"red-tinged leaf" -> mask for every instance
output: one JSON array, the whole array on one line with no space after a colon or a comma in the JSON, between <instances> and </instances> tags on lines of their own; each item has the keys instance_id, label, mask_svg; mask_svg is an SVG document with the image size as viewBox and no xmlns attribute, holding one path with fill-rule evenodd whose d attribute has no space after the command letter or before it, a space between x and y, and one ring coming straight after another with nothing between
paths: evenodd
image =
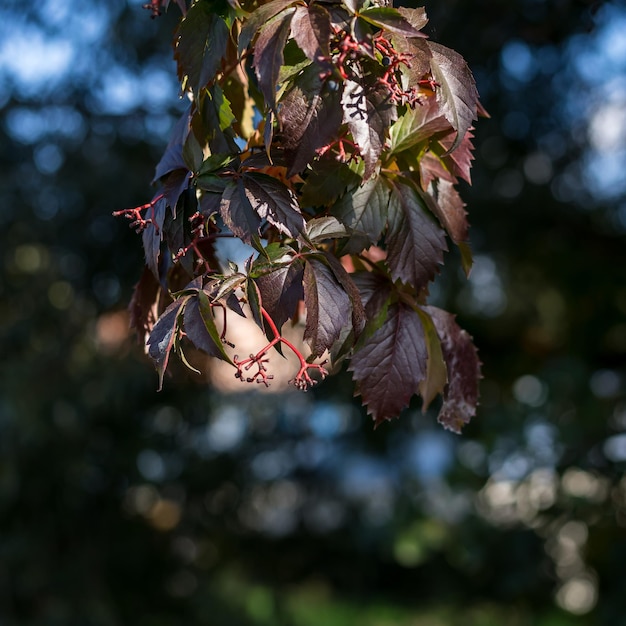
<instances>
[{"instance_id":1,"label":"red-tinged leaf","mask_svg":"<svg viewBox=\"0 0 626 626\"><path fill-rule=\"evenodd\" d=\"M344 194L333 208L332 213L345 225L352 236L356 236L355 244L360 249L354 249L349 240L344 249L344 253L358 253L362 250L361 241L364 236L370 244L376 244L379 240L382 232L387 222L388 209L390 190L381 177L375 177L366 181L355 190Z\"/></svg>"},{"instance_id":2,"label":"red-tinged leaf","mask_svg":"<svg viewBox=\"0 0 626 626\"><path fill-rule=\"evenodd\" d=\"M432 55L431 51L426 40L421 38L408 38L397 35L392 35L390 39L395 50L399 53L409 55L411 64L407 65L402 64L399 68L402 74L402 84L405 89L417 86L421 80L426 79L430 74L430 66Z\"/></svg>"},{"instance_id":3,"label":"red-tinged leaf","mask_svg":"<svg viewBox=\"0 0 626 626\"><path fill-rule=\"evenodd\" d=\"M420 383L426 378L428 353L422 324L419 315L410 307L400 304L389 307L387 318L382 326L376 330L354 354L349 367L356 385L356 393L361 395L364 404L377 425L384 421L398 417L400 413L408 404L412 396L418 393Z\"/></svg>"},{"instance_id":4,"label":"red-tinged leaf","mask_svg":"<svg viewBox=\"0 0 626 626\"><path fill-rule=\"evenodd\" d=\"M220 213L225 223L232 232L245 243L250 244L254 241L260 248L259 232L259 228L261 224L261 218L254 210L247 195L242 179L240 178L231 182L224 191L220 204Z\"/></svg>"},{"instance_id":5,"label":"red-tinged leaf","mask_svg":"<svg viewBox=\"0 0 626 626\"><path fill-rule=\"evenodd\" d=\"M279 330L285 322L294 316L299 302L304 299L303 284L303 274L304 268L301 261L297 260L291 263L259 277L255 279L261 298L262 305L274 322Z\"/></svg>"},{"instance_id":6,"label":"red-tinged leaf","mask_svg":"<svg viewBox=\"0 0 626 626\"><path fill-rule=\"evenodd\" d=\"M369 178L374 172L380 155L384 146L386 131L394 116L396 108L390 101L389 94L382 90L374 90L366 94L366 90L360 83L346 79L341 100L343 111L343 120L348 126L365 164L364 179Z\"/></svg>"},{"instance_id":7,"label":"red-tinged leaf","mask_svg":"<svg viewBox=\"0 0 626 626\"><path fill-rule=\"evenodd\" d=\"M206 331L212 340L218 352L217 357L227 362L232 364L231 360L226 353L224 347L221 337L216 327L213 314L213 310L207 295L203 290L199 290L197 297L197 300L200 314Z\"/></svg>"},{"instance_id":8,"label":"red-tinged leaf","mask_svg":"<svg viewBox=\"0 0 626 626\"><path fill-rule=\"evenodd\" d=\"M422 189L428 189L432 182L438 179L446 180L451 183L456 183L458 179L452 174L448 170L444 165L441 159L433 153L429 151L422 155L419 161L419 171L420 185Z\"/></svg>"},{"instance_id":9,"label":"red-tinged leaf","mask_svg":"<svg viewBox=\"0 0 626 626\"><path fill-rule=\"evenodd\" d=\"M406 37L426 37L426 35L416 28L396 9L389 7L374 6L359 12L360 17L370 23L386 30L392 33Z\"/></svg>"},{"instance_id":10,"label":"red-tinged leaf","mask_svg":"<svg viewBox=\"0 0 626 626\"><path fill-rule=\"evenodd\" d=\"M204 2L196 2L191 7L182 21L176 35L174 56L177 62L179 78L182 82L186 78L188 87L192 89L197 100L201 90L213 80L222 63L222 59L225 54L229 36L229 29L224 20L211 9L211 4Z\"/></svg>"},{"instance_id":11,"label":"red-tinged leaf","mask_svg":"<svg viewBox=\"0 0 626 626\"><path fill-rule=\"evenodd\" d=\"M156 277L159 278L159 260L161 243L163 235L163 226L166 213L167 201L163 195L157 200L159 193L153 200L153 206L147 209L146 219L151 220L143 231L142 236L142 241L145 255L146 263Z\"/></svg>"},{"instance_id":12,"label":"red-tinged leaf","mask_svg":"<svg viewBox=\"0 0 626 626\"><path fill-rule=\"evenodd\" d=\"M312 4L308 6L297 6L291 25L291 35L301 49L310 60L319 62L321 58L330 56L330 40L332 32L329 13L324 8L317 4Z\"/></svg>"},{"instance_id":13,"label":"red-tinged leaf","mask_svg":"<svg viewBox=\"0 0 626 626\"><path fill-rule=\"evenodd\" d=\"M304 297L307 313L304 340L308 342L311 348L313 357L318 357L331 348L339 338L343 329L350 324L352 315L352 308L349 296L337 280L329 267L321 261L311 258L305 263L304 278Z\"/></svg>"},{"instance_id":14,"label":"red-tinged leaf","mask_svg":"<svg viewBox=\"0 0 626 626\"><path fill-rule=\"evenodd\" d=\"M441 224L455 243L466 242L469 237L469 226L467 220L467 213L465 210L465 204L453 184L445 180L439 180L437 186L437 193L436 202L432 202L432 207Z\"/></svg>"},{"instance_id":15,"label":"red-tinged leaf","mask_svg":"<svg viewBox=\"0 0 626 626\"><path fill-rule=\"evenodd\" d=\"M392 182L392 190L389 206L389 227L385 239L387 247L387 262L393 279L412 285L419 292L434 277L443 261L443 252L447 250L444 231L437 225L426 209L423 198L410 186Z\"/></svg>"},{"instance_id":16,"label":"red-tinged leaf","mask_svg":"<svg viewBox=\"0 0 626 626\"><path fill-rule=\"evenodd\" d=\"M284 48L290 33L291 23L294 12L290 11L274 19L262 27L254 47L254 66L260 90L269 108L276 109L276 92L279 72L284 60Z\"/></svg>"},{"instance_id":17,"label":"red-tinged leaf","mask_svg":"<svg viewBox=\"0 0 626 626\"><path fill-rule=\"evenodd\" d=\"M421 105L417 106L413 109L407 108L406 112L391 126L390 131L391 153L398 153L411 148L431 137L434 133L439 133L450 129L450 124L442 114L434 97L430 97Z\"/></svg>"},{"instance_id":18,"label":"red-tinged leaf","mask_svg":"<svg viewBox=\"0 0 626 626\"><path fill-rule=\"evenodd\" d=\"M239 55L246 49L256 34L267 22L287 8L294 4L297 0L273 0L256 9L246 20L239 37L238 44Z\"/></svg>"},{"instance_id":19,"label":"red-tinged leaf","mask_svg":"<svg viewBox=\"0 0 626 626\"><path fill-rule=\"evenodd\" d=\"M422 308L431 316L441 342L443 356L447 366L448 376L448 383L444 392L444 400L437 420L446 428L456 433L460 433L463 426L468 423L475 414L479 396L479 381L481 377L481 365L477 352L470 335L459 327L455 320L455 316L435 307L430 306Z\"/></svg>"},{"instance_id":20,"label":"red-tinged leaf","mask_svg":"<svg viewBox=\"0 0 626 626\"><path fill-rule=\"evenodd\" d=\"M281 140L285 149L285 157L289 165L288 174L290 176L303 170L314 158L319 150L336 138L343 116L341 106L341 89L329 89L329 81L322 82L319 77L320 71L316 64L303 71L294 84L281 100L279 118L282 129Z\"/></svg>"},{"instance_id":21,"label":"red-tinged leaf","mask_svg":"<svg viewBox=\"0 0 626 626\"><path fill-rule=\"evenodd\" d=\"M153 327L156 320L157 308L161 287L154 275L147 267L145 267L138 282L134 288L132 297L129 305L130 321L130 327L135 330L139 339L143 342Z\"/></svg>"},{"instance_id":22,"label":"red-tinged leaf","mask_svg":"<svg viewBox=\"0 0 626 626\"><path fill-rule=\"evenodd\" d=\"M473 135L470 128L465 134L461 142L454 148L455 140L454 133L445 136L437 140L431 147L441 160L452 176L461 178L471 185L471 163L474 159L473 154Z\"/></svg>"},{"instance_id":23,"label":"red-tinged leaf","mask_svg":"<svg viewBox=\"0 0 626 626\"><path fill-rule=\"evenodd\" d=\"M178 169L187 169L185 161L183 157L183 147L190 131L191 111L191 106L189 106L173 127L168 144L164 153L156 167L153 184L166 174Z\"/></svg>"},{"instance_id":24,"label":"red-tinged leaf","mask_svg":"<svg viewBox=\"0 0 626 626\"><path fill-rule=\"evenodd\" d=\"M399 7L397 10L417 31L421 30L429 22L424 7L414 8Z\"/></svg>"},{"instance_id":25,"label":"red-tinged leaf","mask_svg":"<svg viewBox=\"0 0 626 626\"><path fill-rule=\"evenodd\" d=\"M175 335L178 329L178 317L182 307L188 298L181 298L172 302L159 318L153 328L147 342L149 356L154 360L159 376L159 385L158 390L162 390L163 378L169 359L170 353L174 344Z\"/></svg>"},{"instance_id":26,"label":"red-tinged leaf","mask_svg":"<svg viewBox=\"0 0 626 626\"><path fill-rule=\"evenodd\" d=\"M456 52L441 45L428 41L432 53L431 70L434 79L437 83L436 94L437 100L443 114L457 132L455 140L449 150L454 151L460 144L471 125L473 120L477 119L478 93L473 75L462 56Z\"/></svg>"},{"instance_id":27,"label":"red-tinged leaf","mask_svg":"<svg viewBox=\"0 0 626 626\"><path fill-rule=\"evenodd\" d=\"M384 313L384 318L376 328L378 328L386 318L386 313L389 303L389 299L391 292L391 284L388 279L382 277L380 274L367 271L358 271L351 275L353 281L358 288L368 324L375 318L379 316L382 310Z\"/></svg>"},{"instance_id":28,"label":"red-tinged leaf","mask_svg":"<svg viewBox=\"0 0 626 626\"><path fill-rule=\"evenodd\" d=\"M296 196L293 191L277 179L267 175L259 173L248 172L243 175L243 183L247 197L254 210L260 218L265 219L282 233L295 238L304 230L305 222L300 210Z\"/></svg>"}]
</instances>

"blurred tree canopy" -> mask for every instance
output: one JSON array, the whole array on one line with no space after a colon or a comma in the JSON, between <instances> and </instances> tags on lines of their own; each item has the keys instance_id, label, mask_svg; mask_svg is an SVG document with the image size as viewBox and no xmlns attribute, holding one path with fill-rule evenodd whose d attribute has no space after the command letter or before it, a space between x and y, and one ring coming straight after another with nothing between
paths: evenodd
<instances>
[{"instance_id":1,"label":"blurred tree canopy","mask_svg":"<svg viewBox=\"0 0 626 626\"><path fill-rule=\"evenodd\" d=\"M181 107L170 45L176 9L153 21L138 1L5 3L0 7L0 349L0 622L12 625L84 624L383 625L521 625L620 624L626 613L622 565L626 552L626 278L625 273L626 7L623 2L590 3L579 0L440 0L426 3L431 38L461 52L473 69L483 101L492 118L479 124L472 186L461 190L469 211L476 265L468 282L451 262L433 296L473 334L485 367L479 414L461 438L444 432L412 406L401 419L375 430L352 401L349 380L339 375L308 394L232 394L180 372L158 394L155 374L128 330L125 306L142 262L134 234L110 213L146 201L154 167Z\"/></svg>"}]
</instances>

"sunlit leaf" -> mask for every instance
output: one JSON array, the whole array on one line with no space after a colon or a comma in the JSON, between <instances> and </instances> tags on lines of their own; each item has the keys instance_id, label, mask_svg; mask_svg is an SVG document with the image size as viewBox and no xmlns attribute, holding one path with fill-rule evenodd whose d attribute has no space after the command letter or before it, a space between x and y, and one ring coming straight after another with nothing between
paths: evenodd
<instances>
[{"instance_id":1,"label":"sunlit leaf","mask_svg":"<svg viewBox=\"0 0 626 626\"><path fill-rule=\"evenodd\" d=\"M337 280L330 268L321 261L311 258L305 263L304 278L304 297L307 313L304 340L308 342L314 357L318 357L331 348L339 338L342 330L351 323L352 313L352 308L349 296Z\"/></svg>"},{"instance_id":2,"label":"sunlit leaf","mask_svg":"<svg viewBox=\"0 0 626 626\"><path fill-rule=\"evenodd\" d=\"M478 93L473 75L462 56L455 51L430 41L428 43L432 53L431 66L432 75L437 83L436 94L437 100L443 114L457 132L456 138L449 151L455 150L460 144L463 138L477 116Z\"/></svg>"},{"instance_id":3,"label":"sunlit leaf","mask_svg":"<svg viewBox=\"0 0 626 626\"><path fill-rule=\"evenodd\" d=\"M319 62L321 58L330 56L330 46L331 30L330 15L323 7L318 4L312 4L308 6L297 6L291 25L291 34L299 46L310 60Z\"/></svg>"},{"instance_id":4,"label":"sunlit leaf","mask_svg":"<svg viewBox=\"0 0 626 626\"><path fill-rule=\"evenodd\" d=\"M261 298L261 302L279 330L285 322L293 317L296 311L298 302L304 299L303 284L303 277L304 267L301 261L297 260L289 264L256 278L256 282Z\"/></svg>"},{"instance_id":5,"label":"sunlit leaf","mask_svg":"<svg viewBox=\"0 0 626 626\"><path fill-rule=\"evenodd\" d=\"M359 16L369 22L392 33L408 37L426 37L426 35L416 28L397 10L391 7L374 6L359 12Z\"/></svg>"},{"instance_id":6,"label":"sunlit leaf","mask_svg":"<svg viewBox=\"0 0 626 626\"><path fill-rule=\"evenodd\" d=\"M392 278L412 285L418 292L434 277L443 261L443 252L447 249L444 233L427 211L423 200L411 186L393 182L389 205L389 228L385 237L388 253L387 260Z\"/></svg>"},{"instance_id":7,"label":"sunlit leaf","mask_svg":"<svg viewBox=\"0 0 626 626\"><path fill-rule=\"evenodd\" d=\"M274 19L261 28L260 32L255 44L254 66L260 90L268 106L273 109L276 104L276 91L279 73L284 60L284 47L290 32L290 26L294 11L291 11Z\"/></svg>"},{"instance_id":8,"label":"sunlit leaf","mask_svg":"<svg viewBox=\"0 0 626 626\"><path fill-rule=\"evenodd\" d=\"M360 395L365 406L377 425L384 421L398 417L403 408L407 406L412 396L418 393L420 383L426 378L428 353L422 324L418 313L406 305L396 304L389 308L387 317L383 325L374 332L351 358L349 369L356 384L356 393Z\"/></svg>"}]
</instances>

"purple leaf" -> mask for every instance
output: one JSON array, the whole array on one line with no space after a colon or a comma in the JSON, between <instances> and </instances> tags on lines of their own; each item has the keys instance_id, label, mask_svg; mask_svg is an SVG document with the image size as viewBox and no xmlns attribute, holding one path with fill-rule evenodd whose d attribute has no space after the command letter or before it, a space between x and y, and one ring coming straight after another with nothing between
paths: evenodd
<instances>
[{"instance_id":1,"label":"purple leaf","mask_svg":"<svg viewBox=\"0 0 626 626\"><path fill-rule=\"evenodd\" d=\"M288 12L266 24L261 29L254 47L254 66L260 90L264 97L266 103L270 108L275 109L276 103L276 91L279 73L284 61L284 48L290 33L290 28L293 12Z\"/></svg>"},{"instance_id":2,"label":"purple leaf","mask_svg":"<svg viewBox=\"0 0 626 626\"><path fill-rule=\"evenodd\" d=\"M301 261L297 260L266 274L260 276L255 280L261 297L261 303L280 331L284 323L293 317L296 311L298 303L304 298L303 284L303 265Z\"/></svg>"},{"instance_id":3,"label":"purple leaf","mask_svg":"<svg viewBox=\"0 0 626 626\"><path fill-rule=\"evenodd\" d=\"M220 213L225 223L235 236L241 239L244 243L251 244L254 239L260 247L259 236L259 229L261 222L260 218L253 208L246 194L243 180L240 178L228 184L224 192L220 204Z\"/></svg>"},{"instance_id":4,"label":"purple leaf","mask_svg":"<svg viewBox=\"0 0 626 626\"><path fill-rule=\"evenodd\" d=\"M160 248L163 235L163 226L166 212L167 202L164 196L160 197L157 201L158 194L155 198L151 207L147 209L146 218L151 220L142 233L142 239L146 263L156 277L159 278L159 264Z\"/></svg>"},{"instance_id":5,"label":"purple leaf","mask_svg":"<svg viewBox=\"0 0 626 626\"><path fill-rule=\"evenodd\" d=\"M319 63L321 58L330 56L330 46L331 30L330 15L324 8L317 4L312 4L308 6L297 6L291 25L291 34L298 45L309 59Z\"/></svg>"},{"instance_id":6,"label":"purple leaf","mask_svg":"<svg viewBox=\"0 0 626 626\"><path fill-rule=\"evenodd\" d=\"M160 391L162 387L164 374L168 363L171 350L173 346L178 324L178 316L182 305L186 302L187 298L182 298L176 300L170 304L157 321L151 332L147 342L149 356L154 360L159 376L159 385L158 390Z\"/></svg>"},{"instance_id":7,"label":"purple leaf","mask_svg":"<svg viewBox=\"0 0 626 626\"><path fill-rule=\"evenodd\" d=\"M178 75L181 82L187 77L187 87L191 87L197 99L201 90L213 80L222 63L222 58L225 54L229 36L229 29L223 19L212 10L210 4L203 2L196 2L191 7L181 23L177 32L174 55L178 65Z\"/></svg>"},{"instance_id":8,"label":"purple leaf","mask_svg":"<svg viewBox=\"0 0 626 626\"><path fill-rule=\"evenodd\" d=\"M294 4L295 0L273 0L256 9L246 20L239 37L238 47L240 55L246 49L259 29L266 25L269 20L280 13L288 7Z\"/></svg>"},{"instance_id":9,"label":"purple leaf","mask_svg":"<svg viewBox=\"0 0 626 626\"><path fill-rule=\"evenodd\" d=\"M479 381L481 377L481 365L477 352L470 335L459 327L455 320L455 316L435 307L430 306L422 308L431 316L441 342L442 350L448 373L448 383L444 391L444 400L437 420L446 428L456 433L460 433L463 426L468 423L475 414L479 395Z\"/></svg>"},{"instance_id":10,"label":"purple leaf","mask_svg":"<svg viewBox=\"0 0 626 626\"><path fill-rule=\"evenodd\" d=\"M432 203L433 209L441 224L455 243L464 242L468 241L469 237L469 226L467 220L467 213L465 210L465 204L462 200L459 193L451 182L444 180L439 180L437 184L437 193L436 202Z\"/></svg>"},{"instance_id":11,"label":"purple leaf","mask_svg":"<svg viewBox=\"0 0 626 626\"><path fill-rule=\"evenodd\" d=\"M425 379L428 354L423 328L418 314L410 307L400 304L395 304L389 308L387 318L382 326L376 330L354 354L349 367L356 385L356 393L361 395L364 404L377 425L384 421L397 417L408 404L412 396L418 393L420 382Z\"/></svg>"},{"instance_id":12,"label":"purple leaf","mask_svg":"<svg viewBox=\"0 0 626 626\"><path fill-rule=\"evenodd\" d=\"M161 288L152 271L145 267L138 282L134 288L132 297L129 305L130 321L130 327L136 331L139 339L143 341L153 326L156 319L156 310L159 293Z\"/></svg>"},{"instance_id":13,"label":"purple leaf","mask_svg":"<svg viewBox=\"0 0 626 626\"><path fill-rule=\"evenodd\" d=\"M211 356L221 358L221 351L211 335L208 331L199 308L198 298L191 298L187 303L185 307L183 319L185 333L188 339L193 343L195 347L203 351Z\"/></svg>"},{"instance_id":14,"label":"purple leaf","mask_svg":"<svg viewBox=\"0 0 626 626\"><path fill-rule=\"evenodd\" d=\"M389 228L385 238L388 253L387 260L393 281L398 280L410 284L419 292L438 273L438 267L443 261L443 252L447 249L443 230L438 226L425 209L424 201L411 186L398 183L391 183L392 189L389 206Z\"/></svg>"},{"instance_id":15,"label":"purple leaf","mask_svg":"<svg viewBox=\"0 0 626 626\"><path fill-rule=\"evenodd\" d=\"M346 79L341 100L343 111L343 122L347 124L354 140L365 163L364 179L368 178L373 174L380 155L384 146L386 131L395 116L396 108L390 101L388 93L384 88L368 91L358 82Z\"/></svg>"},{"instance_id":16,"label":"purple leaf","mask_svg":"<svg viewBox=\"0 0 626 626\"><path fill-rule=\"evenodd\" d=\"M281 137L285 150L285 157L289 165L288 176L302 171L314 158L318 150L328 145L336 136L342 122L341 93L339 89L335 90L330 89L328 81L322 82L319 77L319 66L313 64L300 75L294 85L281 100L279 118L282 129Z\"/></svg>"},{"instance_id":17,"label":"purple leaf","mask_svg":"<svg viewBox=\"0 0 626 626\"><path fill-rule=\"evenodd\" d=\"M305 226L305 222L300 210L296 196L292 190L275 178L261 173L246 172L242 177L246 195L253 209L261 219L265 219L282 233L295 238L301 233Z\"/></svg>"},{"instance_id":18,"label":"purple leaf","mask_svg":"<svg viewBox=\"0 0 626 626\"><path fill-rule=\"evenodd\" d=\"M176 123L171 133L169 142L164 153L156 167L153 183L169 172L179 169L187 169L183 156L182 151L188 135L190 131L191 109L191 104Z\"/></svg>"},{"instance_id":19,"label":"purple leaf","mask_svg":"<svg viewBox=\"0 0 626 626\"><path fill-rule=\"evenodd\" d=\"M342 330L351 323L352 309L350 299L343 287L338 282L330 268L324 262L310 257L305 265L304 276L304 297L307 313L304 340L308 342L311 348L313 357L318 357L331 348L339 338Z\"/></svg>"},{"instance_id":20,"label":"purple leaf","mask_svg":"<svg viewBox=\"0 0 626 626\"><path fill-rule=\"evenodd\" d=\"M457 132L456 138L449 151L455 150L460 144L471 125L473 120L477 119L478 93L473 75L462 56L456 52L441 45L428 41L432 53L431 70L434 79L437 83L436 94L437 101L443 114Z\"/></svg>"},{"instance_id":21,"label":"purple leaf","mask_svg":"<svg viewBox=\"0 0 626 626\"><path fill-rule=\"evenodd\" d=\"M186 169L176 169L164 178L162 192L166 199L167 206L171 207L172 217L176 218L176 207L179 199L182 194L188 187L191 176L191 172Z\"/></svg>"},{"instance_id":22,"label":"purple leaf","mask_svg":"<svg viewBox=\"0 0 626 626\"><path fill-rule=\"evenodd\" d=\"M426 35L413 26L399 11L391 7L374 6L359 12L359 16L368 22L395 34L407 37L426 37Z\"/></svg>"},{"instance_id":23,"label":"purple leaf","mask_svg":"<svg viewBox=\"0 0 626 626\"><path fill-rule=\"evenodd\" d=\"M398 9L399 12L415 29L420 30L428 23L428 19L426 15L425 7L414 8L410 8L400 7Z\"/></svg>"}]
</instances>

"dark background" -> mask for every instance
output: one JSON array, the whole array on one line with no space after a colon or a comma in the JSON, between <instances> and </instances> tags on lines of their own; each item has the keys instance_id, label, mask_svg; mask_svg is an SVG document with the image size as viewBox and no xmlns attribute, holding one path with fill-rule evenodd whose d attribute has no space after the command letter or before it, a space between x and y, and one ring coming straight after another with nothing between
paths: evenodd
<instances>
[{"instance_id":1,"label":"dark background","mask_svg":"<svg viewBox=\"0 0 626 626\"><path fill-rule=\"evenodd\" d=\"M626 624L626 479L626 254L626 6L621 2L594 3L570 0L435 0L427 3L429 36L463 54L473 69L490 119L477 123L473 186L461 189L470 214L476 265L468 282L453 252L433 290L433 301L453 312L474 337L484 364L480 413L461 437L448 434L416 406L376 430L352 397L351 380L344 374L328 380L312 394L264 395L223 393L179 371L158 394L156 374L127 330L125 309L143 262L140 241L112 211L148 201L153 170L180 107L170 44L178 15L175 6L161 19L151 20L139 1L4 1L0 12L0 618L3 625L169 625L550 626Z\"/></svg>"}]
</instances>

